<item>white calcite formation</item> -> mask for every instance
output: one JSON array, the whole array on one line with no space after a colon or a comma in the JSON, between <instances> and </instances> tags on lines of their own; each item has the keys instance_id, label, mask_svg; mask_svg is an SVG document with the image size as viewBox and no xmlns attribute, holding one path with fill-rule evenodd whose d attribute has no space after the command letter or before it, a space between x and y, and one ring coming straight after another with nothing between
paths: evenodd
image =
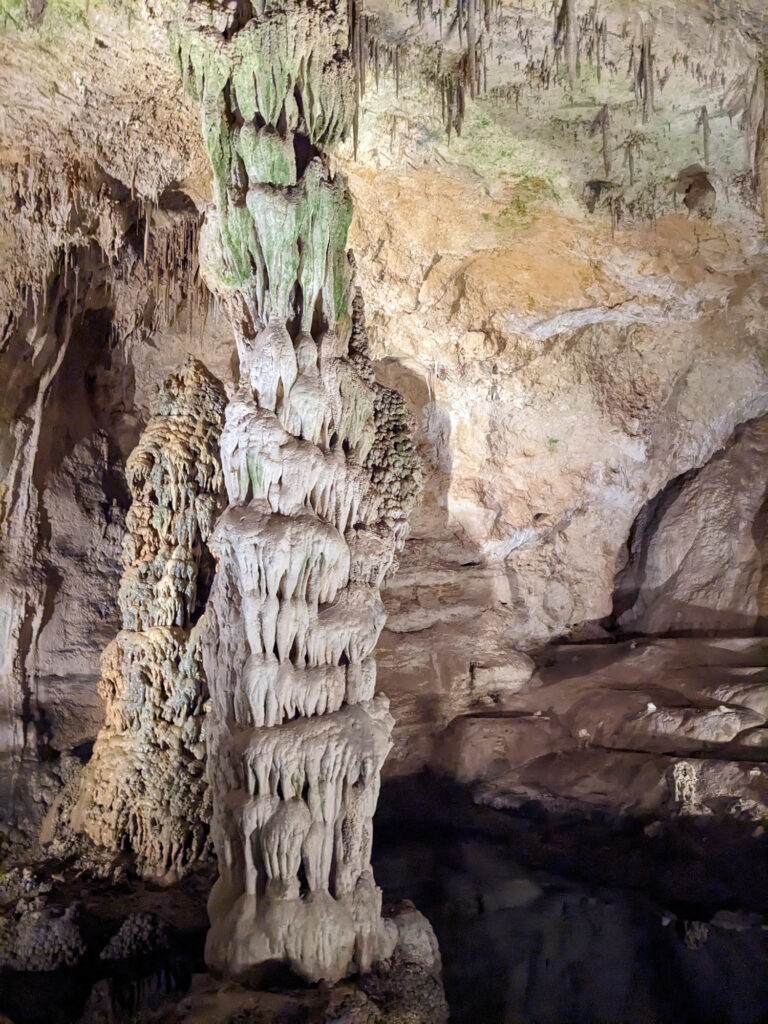
<instances>
[{"instance_id":1,"label":"white calcite formation","mask_svg":"<svg viewBox=\"0 0 768 1024\"><path fill-rule=\"evenodd\" d=\"M201 655L204 610L214 565L206 544L219 508L223 481L218 453L225 399L218 385L201 364L190 360L182 371L166 380L159 412L149 423L125 467L133 501L128 513L119 601L124 627L104 652L99 690L106 705L105 720L94 747L93 756L80 777L78 797L68 817L71 830L84 832L102 848L132 851L143 874L171 880L180 875L202 852L207 840L210 811L205 772L205 712L208 695Z\"/></svg>"},{"instance_id":2,"label":"white calcite formation","mask_svg":"<svg viewBox=\"0 0 768 1024\"><path fill-rule=\"evenodd\" d=\"M229 308L240 361L240 385L229 404L221 443L223 468L230 504L210 540L218 565L210 604L211 628L204 659L212 700L207 753L213 800L212 832L221 872L209 902L208 964L217 971L250 981L264 975L266 967L281 963L309 981L335 981L391 953L394 939L381 920L381 897L370 867L372 820L393 722L386 698L375 695L374 649L385 621L380 589L406 532L406 513L419 484L417 462L400 396L376 384L368 357L361 301L353 299L353 264L345 249L352 204L341 177L331 175L322 151L348 132L355 109L354 68L348 54L346 8L328 4L261 4L262 13L245 22L194 3L172 30L172 44L188 92L201 103L203 128L213 169L217 208L203 234L200 260L208 283Z\"/></svg>"}]
</instances>

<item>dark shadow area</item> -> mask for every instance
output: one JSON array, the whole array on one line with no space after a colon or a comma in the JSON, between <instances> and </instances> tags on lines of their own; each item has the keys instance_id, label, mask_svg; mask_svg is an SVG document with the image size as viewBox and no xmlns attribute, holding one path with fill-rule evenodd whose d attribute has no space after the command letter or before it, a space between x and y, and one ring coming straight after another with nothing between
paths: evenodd
<instances>
[{"instance_id":1,"label":"dark shadow area","mask_svg":"<svg viewBox=\"0 0 768 1024\"><path fill-rule=\"evenodd\" d=\"M140 1013L150 1013L188 992L193 973L204 968L201 957L178 950L109 965L94 961L74 969L37 973L0 973L0 1009L16 1024L74 1024L83 1020L119 1022L133 1020ZM82 1016L87 1008L87 1018Z\"/></svg>"},{"instance_id":2,"label":"dark shadow area","mask_svg":"<svg viewBox=\"0 0 768 1024\"><path fill-rule=\"evenodd\" d=\"M78 925L89 953L77 967L48 972L20 972L0 971L0 1014L6 1014L14 1024L70 1024L106 1022L121 1024L177 1001L188 990L193 974L205 970L203 951L207 927L206 898L215 874L211 864L202 866L171 889L134 879L116 883L70 876L65 867L60 868L65 881L57 884L52 896L54 902L66 906L75 900L79 908ZM169 925L167 949L118 961L103 961L98 955L129 914L149 910Z\"/></svg>"},{"instance_id":3,"label":"dark shadow area","mask_svg":"<svg viewBox=\"0 0 768 1024\"><path fill-rule=\"evenodd\" d=\"M592 815L554 815L533 804L511 813L475 805L469 789L428 774L388 782L383 788L376 823L373 870L388 899L409 898L429 917L439 939L452 1024L699 1024L757 1024L768 1019L767 936L761 925L768 903L768 838L753 836L754 823L683 817L646 831L649 822Z\"/></svg>"}]
</instances>

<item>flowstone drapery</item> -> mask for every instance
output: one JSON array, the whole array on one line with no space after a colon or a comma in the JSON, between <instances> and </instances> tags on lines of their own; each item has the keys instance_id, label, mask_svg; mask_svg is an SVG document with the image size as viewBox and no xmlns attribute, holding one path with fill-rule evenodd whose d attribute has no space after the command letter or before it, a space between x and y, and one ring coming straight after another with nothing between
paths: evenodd
<instances>
[{"instance_id":1,"label":"flowstone drapery","mask_svg":"<svg viewBox=\"0 0 768 1024\"><path fill-rule=\"evenodd\" d=\"M127 462L126 473L133 500L128 512L119 600L124 627L103 654L100 692L106 703L105 721L94 746L93 755L78 781L78 794L67 823L73 832L85 831L96 844L115 851L130 849L144 874L174 880L199 856L207 840L211 805L205 778L205 714L208 695L201 654L204 609L213 574L213 559L206 545L218 512L223 485L219 449L225 401L219 386L200 363L192 361L165 383L160 407Z\"/></svg>"},{"instance_id":2,"label":"flowstone drapery","mask_svg":"<svg viewBox=\"0 0 768 1024\"><path fill-rule=\"evenodd\" d=\"M201 103L203 129L214 174L216 208L203 233L200 262L209 285L228 305L239 354L241 379L226 412L221 455L230 503L210 542L218 561L204 659L212 697L207 760L214 804L212 832L221 871L209 903L211 926L205 955L213 970L253 980L274 964L287 965L307 980L337 980L392 951L370 865L373 815L392 725L386 698L375 695L374 649L385 619L378 590L405 535L407 510L418 486L418 466L400 395L376 385L368 357L361 301L353 295L353 265L345 250L352 202L341 178L331 175L324 153L347 133L354 117L357 85L349 48L349 18L334 0L263 2L254 16L192 2L171 31L172 47L189 94Z\"/></svg>"}]
</instances>

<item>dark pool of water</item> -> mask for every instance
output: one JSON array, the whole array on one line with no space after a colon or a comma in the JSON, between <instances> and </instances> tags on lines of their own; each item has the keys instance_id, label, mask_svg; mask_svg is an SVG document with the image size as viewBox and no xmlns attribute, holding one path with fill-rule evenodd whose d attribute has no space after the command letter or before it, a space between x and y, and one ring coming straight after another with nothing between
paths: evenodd
<instances>
[{"instance_id":1,"label":"dark pool of water","mask_svg":"<svg viewBox=\"0 0 768 1024\"><path fill-rule=\"evenodd\" d=\"M385 786L380 805L374 863L377 880L389 898L410 898L430 918L441 946L446 991L454 1024L758 1024L768 1021L768 932L762 926L768 906L768 851L765 838L751 836L755 826L690 819L646 835L642 823L545 815L534 808L512 815L474 806L468 793L428 777Z\"/></svg>"}]
</instances>

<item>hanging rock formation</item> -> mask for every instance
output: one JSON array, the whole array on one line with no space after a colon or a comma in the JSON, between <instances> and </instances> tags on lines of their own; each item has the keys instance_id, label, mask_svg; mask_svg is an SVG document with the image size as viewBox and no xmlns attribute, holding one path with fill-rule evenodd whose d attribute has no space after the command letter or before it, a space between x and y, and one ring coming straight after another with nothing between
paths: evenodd
<instances>
[{"instance_id":1,"label":"hanging rock formation","mask_svg":"<svg viewBox=\"0 0 768 1024\"><path fill-rule=\"evenodd\" d=\"M206 544L218 512L223 481L218 452L225 400L218 385L201 364L190 360L183 370L166 381L159 413L150 421L125 468L133 502L128 514L123 556L124 571L119 596L123 628L103 654L100 692L106 704L105 722L96 741L93 756L79 779L77 797L69 813L69 829L86 833L95 843L109 850L132 850L143 873L173 881L200 855L207 841L210 803L205 775L205 711L208 695L201 655L202 617L213 574L213 560Z\"/></svg>"},{"instance_id":2,"label":"hanging rock formation","mask_svg":"<svg viewBox=\"0 0 768 1024\"><path fill-rule=\"evenodd\" d=\"M374 651L385 618L379 591L407 529L406 513L418 487L418 465L400 395L376 384L368 356L361 300L353 298L353 265L345 250L352 203L342 179L331 174L323 153L348 132L355 110L355 72L348 54L349 25L335 3L261 4L261 13L242 24L237 15L193 3L172 31L172 46L188 91L202 106L203 129L214 173L216 212L208 221L201 243L201 264L208 283L229 308L240 361L240 384L227 409L221 457L230 504L210 541L219 565L211 598L211 637L204 660L213 698L207 757L214 805L212 832L221 874L211 896L207 961L216 971L253 980L265 963L283 963L308 980L336 980L389 954L394 941L381 920L381 897L370 868L372 821L392 725L386 698L375 695Z\"/></svg>"}]
</instances>

